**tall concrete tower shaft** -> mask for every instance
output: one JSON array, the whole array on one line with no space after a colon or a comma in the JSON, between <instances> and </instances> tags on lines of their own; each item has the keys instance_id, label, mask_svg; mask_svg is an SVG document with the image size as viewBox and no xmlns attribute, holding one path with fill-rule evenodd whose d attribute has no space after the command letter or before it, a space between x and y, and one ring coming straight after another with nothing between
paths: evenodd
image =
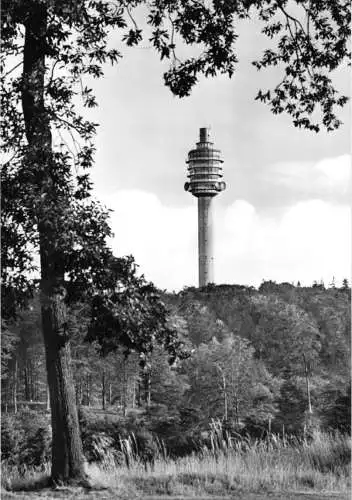
<instances>
[{"instance_id":1,"label":"tall concrete tower shaft","mask_svg":"<svg viewBox=\"0 0 352 500\"><path fill-rule=\"evenodd\" d=\"M186 182L184 188L193 195L198 198L198 248L199 270L199 286L202 287L214 281L213 229L212 210L212 201L215 196L226 188L226 184L221 180L223 176L222 165L223 161L220 157L220 150L213 148L213 144L209 138L209 130L206 128L200 128L200 134L199 141L194 149L189 152L187 161L189 182Z\"/></svg>"}]
</instances>

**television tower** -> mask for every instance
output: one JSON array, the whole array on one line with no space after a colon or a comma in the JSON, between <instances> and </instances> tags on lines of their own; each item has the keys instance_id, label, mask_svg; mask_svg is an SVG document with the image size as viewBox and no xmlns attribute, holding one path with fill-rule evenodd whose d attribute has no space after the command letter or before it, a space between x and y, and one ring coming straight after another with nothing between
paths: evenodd
<instances>
[{"instance_id":1,"label":"television tower","mask_svg":"<svg viewBox=\"0 0 352 500\"><path fill-rule=\"evenodd\" d=\"M221 180L223 176L222 165L223 161L220 156L220 150L215 149L209 137L209 128L200 128L199 142L196 143L196 149L192 149L188 154L188 158L186 162L188 165L188 174L189 182L185 182L184 189L189 192L194 196L198 198L198 248L199 270L199 287L205 286L209 283L214 282L213 232L212 211L212 201L215 196L226 188L226 184Z\"/></svg>"}]
</instances>

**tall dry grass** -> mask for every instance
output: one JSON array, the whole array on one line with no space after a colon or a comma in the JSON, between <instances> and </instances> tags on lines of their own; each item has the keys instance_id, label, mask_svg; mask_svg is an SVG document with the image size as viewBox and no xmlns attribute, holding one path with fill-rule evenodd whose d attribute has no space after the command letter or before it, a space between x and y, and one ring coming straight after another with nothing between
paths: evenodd
<instances>
[{"instance_id":1,"label":"tall dry grass","mask_svg":"<svg viewBox=\"0 0 352 500\"><path fill-rule=\"evenodd\" d=\"M87 466L87 471L93 481L111 488L128 490L131 499L133 491L149 495L155 494L190 495L224 495L236 491L300 491L305 490L334 493L345 495L350 491L350 464L351 444L349 436L336 433L330 434L315 432L311 440L285 439L272 435L267 440L255 440L243 439L235 441L226 439L214 433L211 447L202 449L199 453L174 460L167 457L162 449L155 461L154 466L146 471L144 461L134 454L128 459L129 466L118 464L109 454L102 462ZM20 485L40 478L43 472L39 473L34 470L27 470L21 478L14 468L10 469L5 466L2 476L2 485L8 489L19 489ZM129 448L126 442L126 453Z\"/></svg>"},{"instance_id":2,"label":"tall dry grass","mask_svg":"<svg viewBox=\"0 0 352 500\"><path fill-rule=\"evenodd\" d=\"M137 488L147 494L226 494L236 490L254 491L273 490L310 490L343 494L350 490L350 463L351 445L350 438L337 433L331 434L315 432L310 441L294 439L290 441L273 435L268 440L241 440L232 442L225 439L209 449L205 448L199 453L175 460L159 457L155 462L154 469L146 472L138 459L131 462L130 469L107 462L89 467L89 472L94 480L98 480L111 486L122 481L135 484Z\"/></svg>"}]
</instances>

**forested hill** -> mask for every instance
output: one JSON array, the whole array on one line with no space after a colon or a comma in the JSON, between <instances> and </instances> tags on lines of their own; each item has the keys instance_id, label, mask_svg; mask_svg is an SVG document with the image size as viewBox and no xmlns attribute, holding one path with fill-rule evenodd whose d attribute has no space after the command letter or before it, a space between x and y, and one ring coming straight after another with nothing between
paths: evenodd
<instances>
[{"instance_id":1,"label":"forested hill","mask_svg":"<svg viewBox=\"0 0 352 500\"><path fill-rule=\"evenodd\" d=\"M177 294L162 293L162 297L169 310L169 320L176 330L188 353L188 358L170 364L168 354L159 344L141 361L141 355L133 351L126 357L122 348L101 357L97 344L87 342L87 329L89 322L89 308L80 306L70 312L72 363L77 403L82 411L108 411L120 419L130 418L136 429L143 426L165 441L172 451L185 442L195 443L203 431L219 420L259 436L269 429L275 432L302 433L311 425L327 429L350 430L350 305L351 291L346 280L340 288L319 286L304 287L264 282L259 289L235 285L212 285L202 289L188 288ZM22 409L30 408L44 411L47 407L47 388L39 302L36 297L30 308L22 313L15 324L2 331L2 411L20 414Z\"/></svg>"},{"instance_id":2,"label":"forested hill","mask_svg":"<svg viewBox=\"0 0 352 500\"><path fill-rule=\"evenodd\" d=\"M314 359L314 366L325 373L348 375L350 368L351 313L351 291L346 282L342 287L325 288L322 284L309 287L294 286L288 283L277 284L269 281L262 284L258 290L252 287L233 285L210 285L202 289L188 288L176 295L166 295L166 300L176 307L180 315L186 320L189 338L194 346L209 342L214 337L220 341L230 334L249 340L255 349L255 357L264 360L273 371L279 371L285 366L289 368L288 358L296 351L305 355L307 359Z\"/></svg>"},{"instance_id":3,"label":"forested hill","mask_svg":"<svg viewBox=\"0 0 352 500\"><path fill-rule=\"evenodd\" d=\"M233 388L228 390L232 403L227 402L229 415L233 411L237 419L243 417L254 424L262 425L273 417L275 424L285 424L288 429L295 430L308 419L326 423L329 427L347 427L350 417L350 371L351 293L346 280L340 288L333 287L327 288L317 284L310 287L294 286L288 283L264 282L259 289L235 285L211 285L202 289L188 288L178 294L167 295L166 299L175 308L186 323L189 339L196 348L193 354L194 365L203 366L213 363L218 376L213 374L213 382L217 380L215 390L208 389L208 397L203 410L209 409L213 397L216 405L220 404L214 393L221 391L221 375L226 374L226 383L235 380ZM199 394L206 394L207 389L198 387ZM229 408L235 400L235 408ZM209 416L214 409L206 412Z\"/></svg>"}]
</instances>

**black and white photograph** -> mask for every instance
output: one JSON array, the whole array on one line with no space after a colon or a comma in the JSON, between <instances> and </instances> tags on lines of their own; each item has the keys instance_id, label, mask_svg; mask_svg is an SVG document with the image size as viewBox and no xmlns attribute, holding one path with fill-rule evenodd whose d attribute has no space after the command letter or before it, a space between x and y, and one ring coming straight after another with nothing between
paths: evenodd
<instances>
[{"instance_id":1,"label":"black and white photograph","mask_svg":"<svg viewBox=\"0 0 352 500\"><path fill-rule=\"evenodd\" d=\"M232 500L349 500L351 496L351 80L351 2L343 0L1 0L1 499Z\"/></svg>"}]
</instances>

